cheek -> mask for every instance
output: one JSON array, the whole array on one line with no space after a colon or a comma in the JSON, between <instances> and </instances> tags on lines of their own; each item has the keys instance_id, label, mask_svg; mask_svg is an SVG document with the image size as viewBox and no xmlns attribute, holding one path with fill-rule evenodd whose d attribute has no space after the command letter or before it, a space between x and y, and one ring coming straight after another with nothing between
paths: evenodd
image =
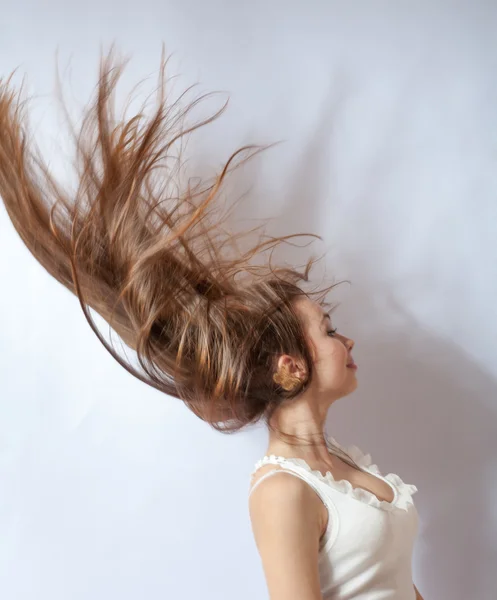
<instances>
[{"instance_id":1,"label":"cheek","mask_svg":"<svg viewBox=\"0 0 497 600\"><path fill-rule=\"evenodd\" d=\"M330 352L331 352L333 356L344 358L347 354L347 350L343 343L339 340L335 338L335 339L331 338L333 339L330 339L331 344L330 345Z\"/></svg>"},{"instance_id":2,"label":"cheek","mask_svg":"<svg viewBox=\"0 0 497 600\"><path fill-rule=\"evenodd\" d=\"M343 344L335 339L331 338L325 341L319 348L319 353L322 363L329 368L342 368L346 362L348 354L347 350Z\"/></svg>"}]
</instances>

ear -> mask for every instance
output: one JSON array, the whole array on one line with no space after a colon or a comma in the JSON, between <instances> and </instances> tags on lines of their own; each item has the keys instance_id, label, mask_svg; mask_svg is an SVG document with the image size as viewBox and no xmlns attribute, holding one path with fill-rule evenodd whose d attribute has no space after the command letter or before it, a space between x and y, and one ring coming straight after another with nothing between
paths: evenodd
<instances>
[{"instance_id":1,"label":"ear","mask_svg":"<svg viewBox=\"0 0 497 600\"><path fill-rule=\"evenodd\" d=\"M302 362L296 360L291 356L287 354L279 356L277 367L278 371L283 368L293 375L300 377L305 376L306 370Z\"/></svg>"}]
</instances>

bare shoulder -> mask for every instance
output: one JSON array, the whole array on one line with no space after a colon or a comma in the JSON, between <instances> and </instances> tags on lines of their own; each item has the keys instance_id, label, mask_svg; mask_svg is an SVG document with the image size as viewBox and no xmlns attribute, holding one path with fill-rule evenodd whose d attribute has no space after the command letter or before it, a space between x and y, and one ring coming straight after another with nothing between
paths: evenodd
<instances>
[{"instance_id":1,"label":"bare shoulder","mask_svg":"<svg viewBox=\"0 0 497 600\"><path fill-rule=\"evenodd\" d=\"M316 518L322 534L327 526L327 512L321 500L313 489L302 479L291 474L277 466L271 464L259 468L252 481L252 489L268 472L277 471L285 475L273 475L267 478L253 490L249 500L250 514L251 520L265 517L259 513L268 513L268 503L274 504L280 510L282 502L290 513L294 511L303 512L311 520Z\"/></svg>"},{"instance_id":2,"label":"bare shoulder","mask_svg":"<svg viewBox=\"0 0 497 600\"><path fill-rule=\"evenodd\" d=\"M255 540L261 559L271 600L321 600L318 565L319 553L319 541L322 530L322 514L318 509L319 499L313 489L303 480L275 466L261 467L254 478L254 483L269 470L276 470L280 471L263 480L251 494L249 501L250 519Z\"/></svg>"},{"instance_id":3,"label":"bare shoulder","mask_svg":"<svg viewBox=\"0 0 497 600\"><path fill-rule=\"evenodd\" d=\"M267 473L274 472L280 473L267 478L256 487L249 498L251 518L261 505L266 506L267 501L273 497L276 501L285 499L285 504L292 502L294 508L298 508L300 503L302 508L306 509L316 505L319 499L313 489L304 481L300 478L277 466L270 464L259 468L252 480L252 489Z\"/></svg>"}]
</instances>

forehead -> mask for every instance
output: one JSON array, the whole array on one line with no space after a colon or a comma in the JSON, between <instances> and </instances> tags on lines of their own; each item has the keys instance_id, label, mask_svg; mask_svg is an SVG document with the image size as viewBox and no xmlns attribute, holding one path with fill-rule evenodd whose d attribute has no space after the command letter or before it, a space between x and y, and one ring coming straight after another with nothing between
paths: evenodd
<instances>
[{"instance_id":1,"label":"forehead","mask_svg":"<svg viewBox=\"0 0 497 600\"><path fill-rule=\"evenodd\" d=\"M304 317L305 322L310 325L314 325L318 326L323 324L329 322L328 318L323 320L323 316L328 314L330 312L327 307L324 307L320 304L306 297L301 298L297 306L299 311Z\"/></svg>"}]
</instances>

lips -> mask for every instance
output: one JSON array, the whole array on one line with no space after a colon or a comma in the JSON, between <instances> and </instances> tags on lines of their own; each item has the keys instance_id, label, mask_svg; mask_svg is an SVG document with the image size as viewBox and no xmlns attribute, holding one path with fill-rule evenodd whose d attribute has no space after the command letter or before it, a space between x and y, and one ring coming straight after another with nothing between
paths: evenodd
<instances>
[{"instance_id":1,"label":"lips","mask_svg":"<svg viewBox=\"0 0 497 600\"><path fill-rule=\"evenodd\" d=\"M351 360L346 366L350 368L355 367L357 366L352 358Z\"/></svg>"}]
</instances>

